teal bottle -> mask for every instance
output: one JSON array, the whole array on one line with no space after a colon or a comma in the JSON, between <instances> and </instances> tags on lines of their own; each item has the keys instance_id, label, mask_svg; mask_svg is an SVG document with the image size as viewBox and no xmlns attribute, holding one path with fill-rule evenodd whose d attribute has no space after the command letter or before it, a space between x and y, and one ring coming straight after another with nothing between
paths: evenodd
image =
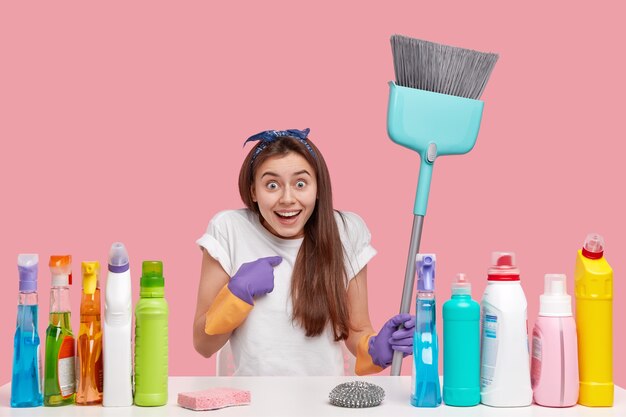
<instances>
[{"instance_id":1,"label":"teal bottle","mask_svg":"<svg viewBox=\"0 0 626 417\"><path fill-rule=\"evenodd\" d=\"M168 305L164 297L164 287L163 266L161 261L144 261L142 265L142 275L140 283L140 298L135 311L136 322L135 333L135 389L134 400L136 406L163 406L168 402Z\"/></svg>"},{"instance_id":2,"label":"teal bottle","mask_svg":"<svg viewBox=\"0 0 626 417\"><path fill-rule=\"evenodd\" d=\"M479 405L480 401L480 305L471 298L471 285L466 279L464 274L458 274L452 286L452 298L443 304L443 399L446 405L463 407Z\"/></svg>"}]
</instances>

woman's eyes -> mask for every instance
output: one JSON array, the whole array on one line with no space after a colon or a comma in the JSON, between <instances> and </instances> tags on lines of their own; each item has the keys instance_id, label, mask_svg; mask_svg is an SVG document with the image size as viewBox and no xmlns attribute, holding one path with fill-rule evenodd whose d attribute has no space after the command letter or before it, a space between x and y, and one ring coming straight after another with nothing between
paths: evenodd
<instances>
[{"instance_id":1,"label":"woman's eyes","mask_svg":"<svg viewBox=\"0 0 626 417\"><path fill-rule=\"evenodd\" d=\"M279 184L275 181L271 181L266 184L266 188L271 191L275 191L279 188ZM306 181L302 180L299 180L295 182L295 187L298 189L302 189L307 185Z\"/></svg>"}]
</instances>

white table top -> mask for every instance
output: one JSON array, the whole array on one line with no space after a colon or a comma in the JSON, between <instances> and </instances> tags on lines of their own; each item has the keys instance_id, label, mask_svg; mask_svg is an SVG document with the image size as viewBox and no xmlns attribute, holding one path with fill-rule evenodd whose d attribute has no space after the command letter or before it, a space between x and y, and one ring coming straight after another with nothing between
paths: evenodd
<instances>
[{"instance_id":1,"label":"white table top","mask_svg":"<svg viewBox=\"0 0 626 417\"><path fill-rule=\"evenodd\" d=\"M169 402L167 406L147 408L139 407L107 408L100 406L74 406L15 409L10 408L10 383L0 387L0 416L188 416L198 416L203 414L177 406L177 396L179 392L195 391L215 387L231 387L251 391L251 404L247 406L232 407L206 412L209 416L298 416L360 416L412 416L507 416L592 416L596 417L615 416L626 417L626 390L616 387L615 392L615 406L610 408L589 408L578 405L570 408L547 408L536 406L517 408L493 408L481 405L474 407L450 407L443 405L433 409L422 408L418 409L410 405L409 399L410 395L411 377L372 376L374 377L169 377ZM349 409L332 406L328 399L329 392L338 384L354 380L361 380L377 384L385 390L385 399L379 407L360 409Z\"/></svg>"}]
</instances>

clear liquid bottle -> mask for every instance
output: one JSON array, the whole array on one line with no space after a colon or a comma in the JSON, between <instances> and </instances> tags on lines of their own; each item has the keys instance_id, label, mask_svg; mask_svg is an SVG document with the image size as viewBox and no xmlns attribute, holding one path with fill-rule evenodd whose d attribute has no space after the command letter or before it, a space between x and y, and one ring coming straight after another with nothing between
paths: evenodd
<instances>
[{"instance_id":1,"label":"clear liquid bottle","mask_svg":"<svg viewBox=\"0 0 626 417\"><path fill-rule=\"evenodd\" d=\"M40 339L38 333L38 303L37 288L38 254L20 254L18 257L19 287L17 321L14 343L13 363L10 407L35 407L43 405L43 398L40 373L41 369L40 346Z\"/></svg>"},{"instance_id":2,"label":"clear liquid bottle","mask_svg":"<svg viewBox=\"0 0 626 417\"><path fill-rule=\"evenodd\" d=\"M71 255L51 256L49 265L52 277L52 285L50 295L50 321L46 333L46 344L44 382L44 406L60 406L74 403L76 382L75 377L75 342L71 327L71 311L69 285L71 285Z\"/></svg>"},{"instance_id":3,"label":"clear liquid bottle","mask_svg":"<svg viewBox=\"0 0 626 417\"><path fill-rule=\"evenodd\" d=\"M167 404L168 392L168 306L164 296L164 282L162 261L144 261L142 267L140 298L135 311L136 320L135 339L135 404L141 406L161 406Z\"/></svg>"},{"instance_id":4,"label":"clear liquid bottle","mask_svg":"<svg viewBox=\"0 0 626 417\"><path fill-rule=\"evenodd\" d=\"M441 391L438 370L438 338L436 328L435 276L435 263L436 259L434 254L417 254L417 270L418 276L416 306L416 321L414 337L414 345L411 404L416 407L438 407L441 403Z\"/></svg>"},{"instance_id":5,"label":"clear liquid bottle","mask_svg":"<svg viewBox=\"0 0 626 417\"><path fill-rule=\"evenodd\" d=\"M80 310L80 327L77 342L77 382L76 405L93 405L102 403L103 389L102 337L100 291L98 278L100 269L99 262L82 262L83 288Z\"/></svg>"}]
</instances>

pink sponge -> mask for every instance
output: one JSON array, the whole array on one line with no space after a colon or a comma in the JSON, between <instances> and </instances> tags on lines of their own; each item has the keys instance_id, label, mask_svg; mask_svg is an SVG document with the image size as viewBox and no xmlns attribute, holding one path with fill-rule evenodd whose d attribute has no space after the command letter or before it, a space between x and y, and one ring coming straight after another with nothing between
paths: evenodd
<instances>
[{"instance_id":1,"label":"pink sponge","mask_svg":"<svg viewBox=\"0 0 626 417\"><path fill-rule=\"evenodd\" d=\"M249 391L226 388L212 388L207 390L181 393L178 394L178 404L183 407L193 410L210 410L239 405L245 405L250 404L251 396Z\"/></svg>"}]
</instances>

